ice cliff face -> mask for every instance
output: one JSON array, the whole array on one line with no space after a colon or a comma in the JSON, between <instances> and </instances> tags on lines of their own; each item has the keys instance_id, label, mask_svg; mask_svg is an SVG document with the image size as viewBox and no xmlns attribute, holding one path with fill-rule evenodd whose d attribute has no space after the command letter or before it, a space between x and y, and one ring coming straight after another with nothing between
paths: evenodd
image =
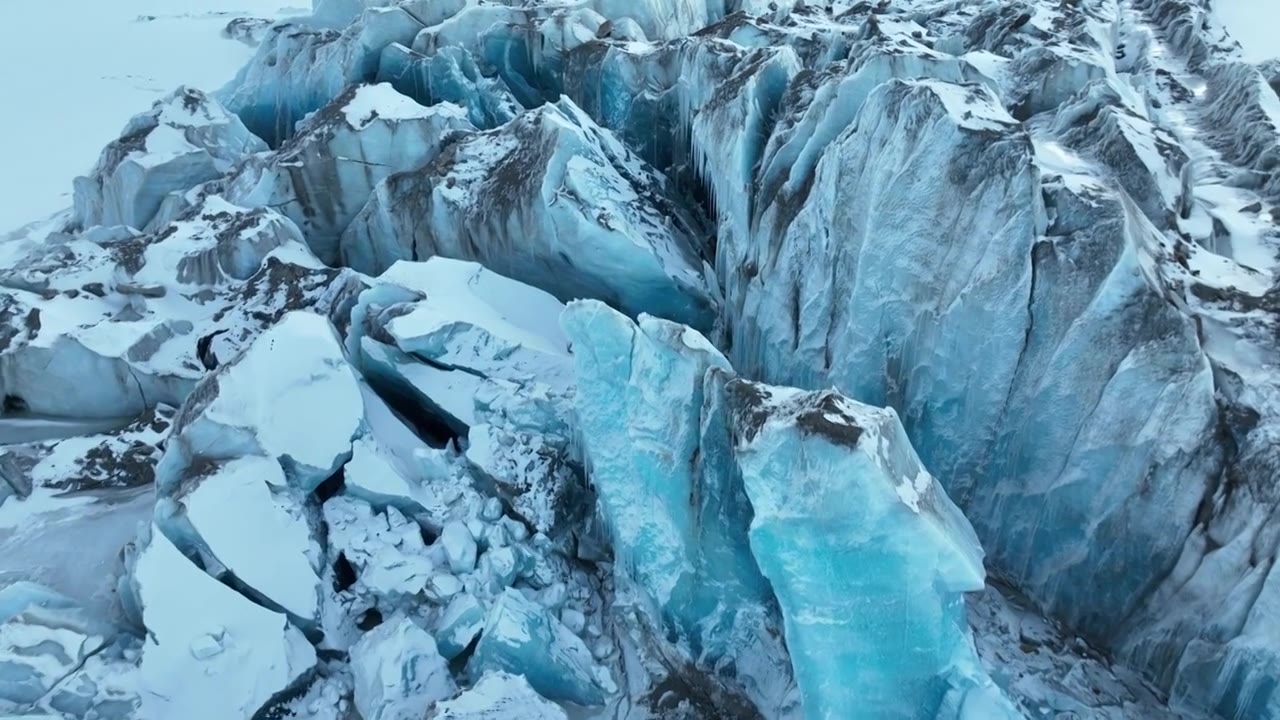
<instances>
[{"instance_id":1,"label":"ice cliff face","mask_svg":"<svg viewBox=\"0 0 1280 720\"><path fill-rule=\"evenodd\" d=\"M317 0L308 18L228 27L259 46L252 61L217 94L182 88L130 123L74 188L74 209L0 241L0 554L13 559L0 594L0 713L75 718L907 718L1280 718L1280 621L1276 258L1280 234L1280 108L1272 67L1249 64L1203 0L766 1L760 0Z\"/></svg>"}]
</instances>

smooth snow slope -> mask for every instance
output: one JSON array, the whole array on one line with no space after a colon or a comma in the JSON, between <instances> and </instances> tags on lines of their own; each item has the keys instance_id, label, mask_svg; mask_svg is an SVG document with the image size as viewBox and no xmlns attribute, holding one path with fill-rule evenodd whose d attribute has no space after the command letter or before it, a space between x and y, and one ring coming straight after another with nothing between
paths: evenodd
<instances>
[{"instance_id":1,"label":"smooth snow slope","mask_svg":"<svg viewBox=\"0 0 1280 720\"><path fill-rule=\"evenodd\" d=\"M0 0L5 22L0 24L0 94L5 111L0 116L0 235L71 205L72 178L89 170L103 145L116 137L128 119L183 83L211 92L222 86L253 53L246 45L222 38L220 32L230 19L240 16L275 17L307 11L287 8L288 0Z\"/></svg>"},{"instance_id":2,"label":"smooth snow slope","mask_svg":"<svg viewBox=\"0 0 1280 720\"><path fill-rule=\"evenodd\" d=\"M1212 7L1213 11L1235 40L1242 46L1245 60L1256 63L1280 57L1280 3L1275 0L1214 0Z\"/></svg>"}]
</instances>

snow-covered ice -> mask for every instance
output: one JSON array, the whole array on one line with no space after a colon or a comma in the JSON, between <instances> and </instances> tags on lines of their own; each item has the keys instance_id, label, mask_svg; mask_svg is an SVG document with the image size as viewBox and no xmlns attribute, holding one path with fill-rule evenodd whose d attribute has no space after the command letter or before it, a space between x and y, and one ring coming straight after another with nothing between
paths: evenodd
<instances>
[{"instance_id":1,"label":"snow-covered ice","mask_svg":"<svg viewBox=\"0 0 1280 720\"><path fill-rule=\"evenodd\" d=\"M355 682L354 704L364 720L420 720L437 702L455 695L456 687L444 659L439 653L431 635L407 618L402 616L389 619L362 637L351 651Z\"/></svg>"},{"instance_id":2,"label":"snow-covered ice","mask_svg":"<svg viewBox=\"0 0 1280 720\"><path fill-rule=\"evenodd\" d=\"M574 718L578 720L845 717L975 720L1057 716L1093 720L1264 720L1280 715L1280 484L1280 341L1280 73L1269 4L1236 0L834 0L315 0L310 7L66 0L15 9L0 36L9 111L0 126L0 504L0 713L82 720L146 718Z\"/></svg>"},{"instance_id":3,"label":"snow-covered ice","mask_svg":"<svg viewBox=\"0 0 1280 720\"><path fill-rule=\"evenodd\" d=\"M141 660L142 716L205 719L251 718L274 697L295 687L316 664L315 650L298 629L283 615L260 607L201 571L155 528L147 545L141 552L134 575L148 637Z\"/></svg>"},{"instance_id":4,"label":"snow-covered ice","mask_svg":"<svg viewBox=\"0 0 1280 720\"><path fill-rule=\"evenodd\" d=\"M486 673L473 687L454 699L439 704L431 720L567 720L568 716L561 708L537 694L523 677L501 672Z\"/></svg>"}]
</instances>

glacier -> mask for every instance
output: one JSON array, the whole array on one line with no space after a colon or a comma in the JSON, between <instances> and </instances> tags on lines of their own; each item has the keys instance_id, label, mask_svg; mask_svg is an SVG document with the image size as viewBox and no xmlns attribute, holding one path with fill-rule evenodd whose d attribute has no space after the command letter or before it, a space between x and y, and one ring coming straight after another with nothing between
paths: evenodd
<instances>
[{"instance_id":1,"label":"glacier","mask_svg":"<svg viewBox=\"0 0 1280 720\"><path fill-rule=\"evenodd\" d=\"M965 620L963 594L984 586L981 547L971 526L917 459L895 412L857 404L833 391L809 393L760 385L711 373L707 380L730 423L744 490L751 503L750 544L784 611L788 641L807 717L839 717L855 706L868 717L1022 718L980 667Z\"/></svg>"},{"instance_id":2,"label":"glacier","mask_svg":"<svg viewBox=\"0 0 1280 720\"><path fill-rule=\"evenodd\" d=\"M1266 720L1280 718L1276 333L1280 211L1278 70L1226 0L639 0L316 0L305 14L228 19L225 37L252 47L252 58L224 88L178 87L131 120L69 190L72 208L0 237L0 715L124 720L128 718L740 718Z\"/></svg>"}]
</instances>

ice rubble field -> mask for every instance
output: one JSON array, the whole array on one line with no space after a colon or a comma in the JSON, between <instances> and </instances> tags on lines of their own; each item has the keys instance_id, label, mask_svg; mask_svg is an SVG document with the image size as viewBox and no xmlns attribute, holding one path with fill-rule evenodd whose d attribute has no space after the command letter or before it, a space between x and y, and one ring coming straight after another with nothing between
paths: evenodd
<instances>
[{"instance_id":1,"label":"ice rubble field","mask_svg":"<svg viewBox=\"0 0 1280 720\"><path fill-rule=\"evenodd\" d=\"M15 72L5 89L52 104L3 121L21 173L5 169L6 225L69 204L68 210L0 238L0 717L163 720L688 719L1012 720L1016 718L1280 720L1280 375L1276 366L1280 219L1280 51L1262 27L1275 11L1249 0L836 0L316 0L314 7L147 8L137 1L89 7L61 43L85 51L128 38L129 53L85 67L81 54L55 53L65 84ZM75 13L58 4L25 4L3 31L3 52L31 57L34 27ZM59 114L84 124L62 143L31 142ZM212 88L239 48L257 48L226 87ZM147 82L123 93L106 62ZM78 143L108 141L94 165Z\"/></svg>"}]
</instances>

